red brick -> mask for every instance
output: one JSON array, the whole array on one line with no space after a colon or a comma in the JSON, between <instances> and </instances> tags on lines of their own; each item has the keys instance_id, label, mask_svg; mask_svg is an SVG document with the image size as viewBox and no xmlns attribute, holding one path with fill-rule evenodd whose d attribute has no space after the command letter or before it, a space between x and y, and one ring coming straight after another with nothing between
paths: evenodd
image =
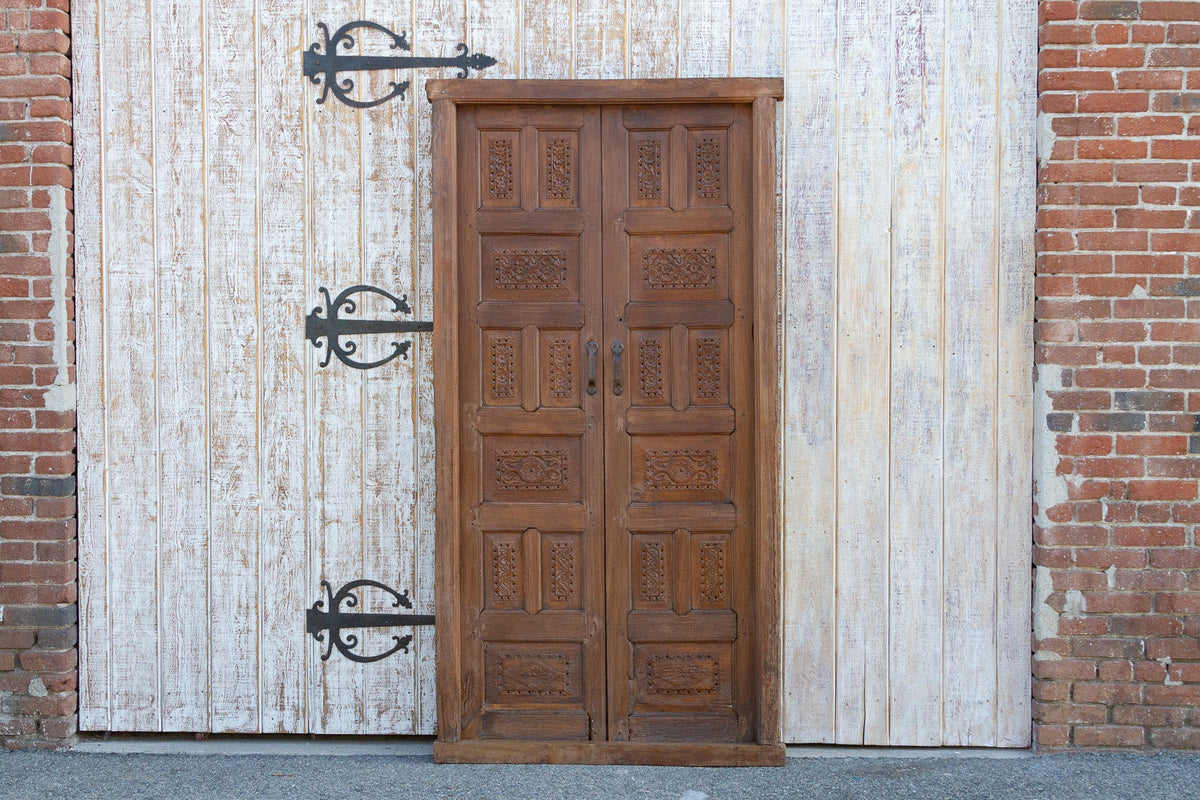
<instances>
[{"instance_id":1,"label":"red brick","mask_svg":"<svg viewBox=\"0 0 1200 800\"><path fill-rule=\"evenodd\" d=\"M1145 736L1144 729L1140 727L1111 725L1089 725L1076 727L1073 734L1074 745L1081 747L1142 747L1145 742Z\"/></svg>"},{"instance_id":2,"label":"red brick","mask_svg":"<svg viewBox=\"0 0 1200 800\"><path fill-rule=\"evenodd\" d=\"M1187 212L1182 210L1157 210L1133 208L1120 208L1115 211L1117 228L1182 228L1186 225Z\"/></svg>"},{"instance_id":3,"label":"red brick","mask_svg":"<svg viewBox=\"0 0 1200 800\"><path fill-rule=\"evenodd\" d=\"M1129 139L1084 139L1077 142L1077 157L1081 159L1116 159L1127 160L1145 158L1147 151L1146 142ZM1179 156L1187 159L1191 156Z\"/></svg>"},{"instance_id":4,"label":"red brick","mask_svg":"<svg viewBox=\"0 0 1200 800\"><path fill-rule=\"evenodd\" d=\"M1134 89L1156 89L1179 90L1183 88L1184 80L1184 72L1180 70L1168 70L1155 69L1151 70L1133 70L1119 72L1116 77L1116 87L1123 90Z\"/></svg>"},{"instance_id":5,"label":"red brick","mask_svg":"<svg viewBox=\"0 0 1200 800\"><path fill-rule=\"evenodd\" d=\"M1144 112L1150 109L1149 94L1137 92L1094 92L1080 95L1077 106L1080 112L1089 113L1129 113Z\"/></svg>"},{"instance_id":6,"label":"red brick","mask_svg":"<svg viewBox=\"0 0 1200 800\"><path fill-rule=\"evenodd\" d=\"M1118 435L1116 441L1116 452L1123 455L1183 455L1187 453L1188 437L1181 435Z\"/></svg>"}]
</instances>

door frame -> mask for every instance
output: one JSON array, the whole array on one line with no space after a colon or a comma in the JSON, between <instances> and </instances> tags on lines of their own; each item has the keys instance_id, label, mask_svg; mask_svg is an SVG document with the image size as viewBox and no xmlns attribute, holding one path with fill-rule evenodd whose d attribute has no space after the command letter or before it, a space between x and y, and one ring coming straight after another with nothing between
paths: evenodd
<instances>
[{"instance_id":1,"label":"door frame","mask_svg":"<svg viewBox=\"0 0 1200 800\"><path fill-rule=\"evenodd\" d=\"M435 554L437 761L572 763L779 765L784 761L781 739L781 573L780 490L779 271L776 240L777 198L776 101L783 98L783 79L738 78L730 79L586 80L428 80L425 93L433 106L433 237L435 448L437 492ZM751 105L751 186L756 188L751 204L755 425L754 440L756 472L755 543L758 709L758 744L698 744L603 742L462 741L462 666L459 636L463 616L456 591L460 565L461 501L459 342L457 118L458 106L521 104L621 105L710 102Z\"/></svg>"}]
</instances>

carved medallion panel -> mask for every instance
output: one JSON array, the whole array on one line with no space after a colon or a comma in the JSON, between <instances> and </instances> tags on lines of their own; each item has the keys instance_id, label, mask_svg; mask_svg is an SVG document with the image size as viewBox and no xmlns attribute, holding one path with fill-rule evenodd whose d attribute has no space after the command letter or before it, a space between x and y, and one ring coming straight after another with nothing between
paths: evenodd
<instances>
[{"instance_id":1,"label":"carved medallion panel","mask_svg":"<svg viewBox=\"0 0 1200 800\"><path fill-rule=\"evenodd\" d=\"M515 208L521 206L520 130L485 130L480 132L480 153L479 157L480 173L480 196L482 206L486 208Z\"/></svg>"},{"instance_id":2,"label":"carved medallion panel","mask_svg":"<svg viewBox=\"0 0 1200 800\"><path fill-rule=\"evenodd\" d=\"M574 534L542 534L541 539L542 589L543 609L580 609L582 595L583 565L581 564L580 537Z\"/></svg>"},{"instance_id":3,"label":"carved medallion panel","mask_svg":"<svg viewBox=\"0 0 1200 800\"><path fill-rule=\"evenodd\" d=\"M630 333L634 344L631 354L631 381L634 392L631 400L634 405L655 406L664 406L670 403L671 397L669 368L671 363L670 340L670 332L666 330L638 330Z\"/></svg>"},{"instance_id":4,"label":"carved medallion panel","mask_svg":"<svg viewBox=\"0 0 1200 800\"><path fill-rule=\"evenodd\" d=\"M577 331L553 331L541 331L539 338L539 356L541 391L541 405L548 407L579 407L580 377L586 366L581 363L578 349L579 337Z\"/></svg>"},{"instance_id":5,"label":"carved medallion panel","mask_svg":"<svg viewBox=\"0 0 1200 800\"><path fill-rule=\"evenodd\" d=\"M583 686L582 648L578 644L562 643L490 643L485 646L484 665L486 674L485 683L485 701L492 705L567 704L577 705L582 702Z\"/></svg>"},{"instance_id":6,"label":"carved medallion panel","mask_svg":"<svg viewBox=\"0 0 1200 800\"><path fill-rule=\"evenodd\" d=\"M519 533L490 533L483 535L484 578L484 607L489 609L512 610L522 608L524 604L524 560Z\"/></svg>"},{"instance_id":7,"label":"carved medallion panel","mask_svg":"<svg viewBox=\"0 0 1200 800\"><path fill-rule=\"evenodd\" d=\"M724 533L708 534L695 534L691 536L692 607L703 609L722 609L729 608L731 604L730 591L730 576L731 570L729 544L729 535Z\"/></svg>"},{"instance_id":8,"label":"carved medallion panel","mask_svg":"<svg viewBox=\"0 0 1200 800\"><path fill-rule=\"evenodd\" d=\"M579 239L574 236L548 236L511 235L507 236L485 236L481 238L482 300L539 301L573 301L579 297L579 274L578 267Z\"/></svg>"},{"instance_id":9,"label":"carved medallion panel","mask_svg":"<svg viewBox=\"0 0 1200 800\"><path fill-rule=\"evenodd\" d=\"M482 334L483 351L481 360L483 400L485 405L494 406L518 406L521 402L519 354L520 356L520 335L519 331L501 330L484 330Z\"/></svg>"},{"instance_id":10,"label":"carved medallion panel","mask_svg":"<svg viewBox=\"0 0 1200 800\"><path fill-rule=\"evenodd\" d=\"M727 405L729 396L728 377L730 373L727 338L727 331L722 329L709 330L692 329L689 333L691 354L689 367L690 383L690 400L693 405Z\"/></svg>"},{"instance_id":11,"label":"carved medallion panel","mask_svg":"<svg viewBox=\"0 0 1200 800\"><path fill-rule=\"evenodd\" d=\"M657 302L677 300L729 300L729 285L728 236L724 234L693 234L687 235L630 236L630 286L631 300Z\"/></svg>"},{"instance_id":12,"label":"carved medallion panel","mask_svg":"<svg viewBox=\"0 0 1200 800\"><path fill-rule=\"evenodd\" d=\"M574 131L539 131L539 205L544 208L572 208L578 205L579 166L578 151L578 133Z\"/></svg>"},{"instance_id":13,"label":"carved medallion panel","mask_svg":"<svg viewBox=\"0 0 1200 800\"><path fill-rule=\"evenodd\" d=\"M483 439L483 479L484 497L486 501L547 503L556 502L579 502L581 481L580 464L581 443L578 437L540 437L485 435Z\"/></svg>"},{"instance_id":14,"label":"carved medallion panel","mask_svg":"<svg viewBox=\"0 0 1200 800\"><path fill-rule=\"evenodd\" d=\"M729 193L730 157L728 150L728 131L723 129L715 130L693 130L688 131L688 149L687 156L689 164L688 187L688 206L695 207L727 206Z\"/></svg>"},{"instance_id":15,"label":"carved medallion panel","mask_svg":"<svg viewBox=\"0 0 1200 800\"><path fill-rule=\"evenodd\" d=\"M670 534L633 534L631 541L631 575L632 607L637 610L665 610L671 608L674 600L673 585L674 565L673 542Z\"/></svg>"},{"instance_id":16,"label":"carved medallion panel","mask_svg":"<svg viewBox=\"0 0 1200 800\"><path fill-rule=\"evenodd\" d=\"M710 710L718 710L732 703L731 651L728 645L705 643L681 643L634 646L635 677L637 684L636 702L638 706L666 707L673 710L682 707L698 707Z\"/></svg>"},{"instance_id":17,"label":"carved medallion panel","mask_svg":"<svg viewBox=\"0 0 1200 800\"><path fill-rule=\"evenodd\" d=\"M690 436L644 436L632 436L631 480L632 493L634 501L683 501L687 502L722 501L730 499L730 475L731 443L728 435Z\"/></svg>"},{"instance_id":18,"label":"carved medallion panel","mask_svg":"<svg viewBox=\"0 0 1200 800\"><path fill-rule=\"evenodd\" d=\"M630 190L629 206L635 208L667 207L670 201L670 138L668 130L639 130L630 132L629 166L630 170L629 186Z\"/></svg>"}]
</instances>

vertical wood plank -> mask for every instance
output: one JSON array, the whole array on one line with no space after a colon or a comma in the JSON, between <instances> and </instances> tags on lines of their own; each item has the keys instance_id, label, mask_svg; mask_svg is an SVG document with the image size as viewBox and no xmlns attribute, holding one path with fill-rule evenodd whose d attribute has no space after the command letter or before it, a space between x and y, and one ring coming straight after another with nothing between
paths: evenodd
<instances>
[{"instance_id":1,"label":"vertical wood plank","mask_svg":"<svg viewBox=\"0 0 1200 800\"><path fill-rule=\"evenodd\" d=\"M412 592L415 578L416 532L416 399L412 356L366 372L364 406L363 577L381 581L399 591ZM414 232L414 116L416 104L425 102L411 86L402 102L398 98L362 116L362 237L364 281L399 296L414 299L417 291ZM414 733L416 652L410 645L407 652L398 652L387 659L387 668L364 669L364 732L375 734L409 734ZM398 31L412 26L412 4L393 0L366 0L364 17ZM378 653L390 646L392 636L410 631L362 631L363 644ZM363 610L394 611L388 598L377 591ZM393 316L385 302L370 308L364 304L360 313L386 318ZM374 336L374 345L388 351L393 337ZM423 333L404 337L411 342Z\"/></svg>"},{"instance_id":2,"label":"vertical wood plank","mask_svg":"<svg viewBox=\"0 0 1200 800\"><path fill-rule=\"evenodd\" d=\"M773 77L782 75L783 61L786 45L784 38L786 0L738 0L730 4L732 8L730 52L730 77Z\"/></svg>"},{"instance_id":3,"label":"vertical wood plank","mask_svg":"<svg viewBox=\"0 0 1200 800\"><path fill-rule=\"evenodd\" d=\"M434 345L436 333L417 336L413 356L417 372L417 448L415 470L417 477L417 570L414 597L417 613L435 613L435 535L439 535L437 486L435 458L435 380ZM455 181L452 163L438 163L438 169L448 169L448 178L442 179L434 175L434 109L421 93L416 113L417 169L417 203L418 287L414 312L419 319L435 319L435 333L452 322L455 305L446 313L434 296L434 274L448 275L455 261L434 263L434 186L443 180ZM466 39L465 4L456 0L422 0L415 6L414 40L430 51L451 52L455 43ZM436 670L443 663L447 669L458 669L450 657L441 658L435 644L435 630L424 626L416 631L414 643L418 663L417 676L418 707L416 734L434 734L437 721ZM455 157L451 112L449 152L439 157L452 162ZM453 202L439 214L449 213L447 220L453 220ZM439 354L456 352L454 346L438 348ZM439 619L436 631L440 631L451 622ZM452 247L453 226L450 222L449 243ZM438 386L447 386L443 378L438 378ZM443 114L451 108L446 103Z\"/></svg>"},{"instance_id":4,"label":"vertical wood plank","mask_svg":"<svg viewBox=\"0 0 1200 800\"><path fill-rule=\"evenodd\" d=\"M312 88L296 70L294 52L308 45L303 17L285 4L261 3L258 10L258 104L260 120L257 145L259 168L259 269L261 276L261 423L259 463L263 510L259 558L261 601L260 695L263 733L298 733L307 731L305 712L307 677L305 671L306 638L299 614L316 600L308 572L309 542L306 521L307 463L306 388L305 367L313 362L312 349L303 338L304 316L314 303L306 290L305 230L310 223L304 195L305 154L302 126L303 108L312 102Z\"/></svg>"},{"instance_id":5,"label":"vertical wood plank","mask_svg":"<svg viewBox=\"0 0 1200 800\"><path fill-rule=\"evenodd\" d=\"M521 51L522 23L522 0L467 0L467 22L468 40L473 52L479 49L497 59L497 64L486 71L485 78L522 78L523 61Z\"/></svg>"},{"instance_id":6,"label":"vertical wood plank","mask_svg":"<svg viewBox=\"0 0 1200 800\"><path fill-rule=\"evenodd\" d=\"M1028 747L1031 740L1031 661L1029 640L1032 484L1032 434L1033 284L1036 157L1035 153L1037 9L1032 0L1000 4L999 59L999 145L1000 149L999 202L999 369L997 393L998 500L997 673L996 746Z\"/></svg>"},{"instance_id":7,"label":"vertical wood plank","mask_svg":"<svg viewBox=\"0 0 1200 800\"><path fill-rule=\"evenodd\" d=\"M893 13L895 77L892 99L894 182L892 201L891 422L890 521L889 743L933 746L941 743L941 690L942 614L942 386L943 213L942 174L943 79L945 0L896 0Z\"/></svg>"},{"instance_id":8,"label":"vertical wood plank","mask_svg":"<svg viewBox=\"0 0 1200 800\"><path fill-rule=\"evenodd\" d=\"M108 597L119 601L110 604L111 665L110 670L110 725L117 730L155 731L160 728L158 587L158 458L155 399L156 318L154 230L153 117L144 96L145 77L153 68L148 48L124 46L110 39L100 58L105 82L101 101L104 148L104 207L120 210L120 219L109 220L103 232L105 297L110 302L105 327L105 405L108 418L120 422L107 426L107 472L109 544ZM149 2L109 0L101 6L104 21L121 19L120 42L149 42L152 33Z\"/></svg>"},{"instance_id":9,"label":"vertical wood plank","mask_svg":"<svg viewBox=\"0 0 1200 800\"><path fill-rule=\"evenodd\" d=\"M645 0L627 4L627 23L629 55L628 78L673 78L679 76L679 32L680 0Z\"/></svg>"},{"instance_id":10,"label":"vertical wood plank","mask_svg":"<svg viewBox=\"0 0 1200 800\"><path fill-rule=\"evenodd\" d=\"M154 133L158 302L156 306L159 345L156 366L160 488L158 555L160 562L162 729L169 731L208 731L209 646L207 570L209 543L207 477L208 416L206 370L210 341L198 334L206 325L205 214L203 126L196 124L196 110L204 107L203 23L200 5L188 3L157 3L154 10ZM140 423L126 419L122 424L134 428Z\"/></svg>"},{"instance_id":11,"label":"vertical wood plank","mask_svg":"<svg viewBox=\"0 0 1200 800\"><path fill-rule=\"evenodd\" d=\"M110 671L107 589L108 549L106 495L104 476L106 460L106 414L104 404L104 316L102 232L104 222L102 172L103 149L101 105L101 17L99 0L81 0L71 12L75 38L72 55L74 107L75 209L76 337L78 402L77 417L79 592L79 725L81 730L106 730L109 726L110 695L108 679Z\"/></svg>"},{"instance_id":12,"label":"vertical wood plank","mask_svg":"<svg viewBox=\"0 0 1200 800\"><path fill-rule=\"evenodd\" d=\"M996 295L998 148L996 127L998 18L996 4L972 0L950 6L947 34L947 190L945 308L945 473L955 479L944 491L944 743L950 745L994 745L996 692L996 457L997 299Z\"/></svg>"},{"instance_id":13,"label":"vertical wood plank","mask_svg":"<svg viewBox=\"0 0 1200 800\"><path fill-rule=\"evenodd\" d=\"M837 742L849 744L887 744L888 556L888 486L890 419L890 185L891 159L889 135L890 61L877 56L890 50L890 1L876 0L845 5L840 29L839 64L855 66L844 70L838 99L839 203L846 220L838 229L837 388L838 574Z\"/></svg>"},{"instance_id":14,"label":"vertical wood plank","mask_svg":"<svg viewBox=\"0 0 1200 800\"><path fill-rule=\"evenodd\" d=\"M522 78L537 79L572 78L573 42L572 8L574 0L522 0Z\"/></svg>"},{"instance_id":15,"label":"vertical wood plank","mask_svg":"<svg viewBox=\"0 0 1200 800\"><path fill-rule=\"evenodd\" d=\"M681 4L679 31L679 77L725 77L730 74L731 60L731 4L729 0L683 0Z\"/></svg>"},{"instance_id":16,"label":"vertical wood plank","mask_svg":"<svg viewBox=\"0 0 1200 800\"><path fill-rule=\"evenodd\" d=\"M575 0L573 57L574 65L574 77L580 79L614 79L626 77L626 4L605 0Z\"/></svg>"},{"instance_id":17,"label":"vertical wood plank","mask_svg":"<svg viewBox=\"0 0 1200 800\"><path fill-rule=\"evenodd\" d=\"M254 100L256 89L256 29L246 21L254 19L254 0L207 0L204 8L205 40L205 145L208 192L206 240L210 292L208 300L209 470L209 614L210 659L209 710L214 732L252 732L259 729L259 574L260 502L258 436L260 293L257 259L257 153L252 144L258 121Z\"/></svg>"},{"instance_id":18,"label":"vertical wood plank","mask_svg":"<svg viewBox=\"0 0 1200 800\"><path fill-rule=\"evenodd\" d=\"M785 740L791 742L834 742L835 733L836 662L837 486L835 481L837 437L835 308L837 301L838 150L834 111L838 85L836 46L838 34L837 4L818 0L789 0L787 7L784 124L785 267L784 276L784 386L805 388L784 393L784 662Z\"/></svg>"},{"instance_id":19,"label":"vertical wood plank","mask_svg":"<svg viewBox=\"0 0 1200 800\"><path fill-rule=\"evenodd\" d=\"M364 577L363 508L364 486L364 426L363 411L365 376L333 359L325 369L315 366L323 356L310 352L311 386L309 471L314 567L309 592L317 593L320 579L331 582L334 593L345 583ZM310 235L310 297L317 301L319 287L326 287L332 296L362 281L362 112L331 99L322 105L308 104ZM310 690L310 726L314 732L328 734L359 734L364 729L364 667L336 654L324 661L318 660L324 649L310 639L309 652L315 672ZM317 22L323 21L335 30L337 20L359 19L362 10L357 0L313 0L306 39L318 39ZM372 46L378 40L356 35L358 46ZM372 88L359 84L359 91Z\"/></svg>"}]
</instances>

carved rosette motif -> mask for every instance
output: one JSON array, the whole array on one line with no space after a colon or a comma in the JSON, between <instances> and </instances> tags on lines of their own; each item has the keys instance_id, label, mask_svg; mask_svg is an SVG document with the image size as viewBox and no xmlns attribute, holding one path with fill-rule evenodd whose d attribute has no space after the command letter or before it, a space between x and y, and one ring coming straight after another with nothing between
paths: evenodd
<instances>
[{"instance_id":1,"label":"carved rosette motif","mask_svg":"<svg viewBox=\"0 0 1200 800\"><path fill-rule=\"evenodd\" d=\"M647 288L660 290L671 289L704 289L715 288L717 284L717 270L716 249L712 247L688 247L684 248L650 248L643 252L643 282Z\"/></svg>"},{"instance_id":2,"label":"carved rosette motif","mask_svg":"<svg viewBox=\"0 0 1200 800\"><path fill-rule=\"evenodd\" d=\"M556 542L551 545L550 556L549 593L552 601L560 603L570 603L576 599L576 546L570 542Z\"/></svg>"},{"instance_id":3,"label":"carved rosette motif","mask_svg":"<svg viewBox=\"0 0 1200 800\"><path fill-rule=\"evenodd\" d=\"M662 198L662 141L658 139L642 139L637 142L637 167L638 171L637 184L638 198L642 200L657 200Z\"/></svg>"},{"instance_id":4,"label":"carved rosette motif","mask_svg":"<svg viewBox=\"0 0 1200 800\"><path fill-rule=\"evenodd\" d=\"M496 287L501 289L522 290L548 290L563 289L567 287L567 254L565 250L557 248L549 249L524 248L520 249L500 249L496 251L493 264Z\"/></svg>"},{"instance_id":5,"label":"carved rosette motif","mask_svg":"<svg viewBox=\"0 0 1200 800\"><path fill-rule=\"evenodd\" d=\"M512 199L514 188L513 171L513 144L511 139L498 139L488 142L488 186L489 198L497 200L505 200Z\"/></svg>"},{"instance_id":6,"label":"carved rosette motif","mask_svg":"<svg viewBox=\"0 0 1200 800\"><path fill-rule=\"evenodd\" d=\"M666 572L665 561L666 557L664 543L657 541L649 541L641 543L640 554L640 574L639 601L646 603L664 602L666 595Z\"/></svg>"},{"instance_id":7,"label":"carved rosette motif","mask_svg":"<svg viewBox=\"0 0 1200 800\"><path fill-rule=\"evenodd\" d=\"M700 593L701 600L708 603L724 603L726 599L726 555L724 545L720 542L702 542L699 549Z\"/></svg>"},{"instance_id":8,"label":"carved rosette motif","mask_svg":"<svg viewBox=\"0 0 1200 800\"><path fill-rule=\"evenodd\" d=\"M695 164L696 192L699 197L708 199L721 197L721 155L720 138L716 136L701 136L696 139L695 150Z\"/></svg>"},{"instance_id":9,"label":"carved rosette motif","mask_svg":"<svg viewBox=\"0 0 1200 800\"><path fill-rule=\"evenodd\" d=\"M574 194L573 167L573 150L570 138L564 137L555 137L547 139L546 150L545 177L547 197L554 199L571 199Z\"/></svg>"},{"instance_id":10,"label":"carved rosette motif","mask_svg":"<svg viewBox=\"0 0 1200 800\"><path fill-rule=\"evenodd\" d=\"M697 395L701 398L712 399L721 397L721 340L716 337L698 337L696 357Z\"/></svg>"},{"instance_id":11,"label":"carved rosette motif","mask_svg":"<svg viewBox=\"0 0 1200 800\"><path fill-rule=\"evenodd\" d=\"M496 482L502 490L560 490L566 487L568 479L568 455L566 450L505 450L496 452L495 461Z\"/></svg>"},{"instance_id":12,"label":"carved rosette motif","mask_svg":"<svg viewBox=\"0 0 1200 800\"><path fill-rule=\"evenodd\" d=\"M639 343L638 359L639 363L639 389L642 396L649 398L662 398L664 394L662 367L662 342L654 339L642 339Z\"/></svg>"},{"instance_id":13,"label":"carved rosette motif","mask_svg":"<svg viewBox=\"0 0 1200 800\"><path fill-rule=\"evenodd\" d=\"M718 488L719 465L717 452L712 449L646 450L645 455L644 481L647 490L712 490Z\"/></svg>"},{"instance_id":14,"label":"carved rosette motif","mask_svg":"<svg viewBox=\"0 0 1200 800\"><path fill-rule=\"evenodd\" d=\"M491 394L494 398L515 398L516 388L515 355L516 351L515 340L511 337L498 337L492 339L490 346Z\"/></svg>"},{"instance_id":15,"label":"carved rosette motif","mask_svg":"<svg viewBox=\"0 0 1200 800\"><path fill-rule=\"evenodd\" d=\"M549 391L551 396L557 399L571 399L574 395L574 374L572 341L568 338L551 338L549 345Z\"/></svg>"},{"instance_id":16,"label":"carved rosette motif","mask_svg":"<svg viewBox=\"0 0 1200 800\"><path fill-rule=\"evenodd\" d=\"M498 660L497 687L500 695L537 696L565 696L571 694L571 662L568 657L559 653L548 653L528 652L503 656Z\"/></svg>"},{"instance_id":17,"label":"carved rosette motif","mask_svg":"<svg viewBox=\"0 0 1200 800\"><path fill-rule=\"evenodd\" d=\"M647 664L647 687L653 693L663 695L690 695L715 693L719 685L719 665L715 658L704 656L680 654L664 654L650 657Z\"/></svg>"},{"instance_id":18,"label":"carved rosette motif","mask_svg":"<svg viewBox=\"0 0 1200 800\"><path fill-rule=\"evenodd\" d=\"M516 544L509 542L493 542L491 550L492 585L492 599L498 603L508 603L517 599L518 585L517 579L518 569L518 554Z\"/></svg>"}]
</instances>

